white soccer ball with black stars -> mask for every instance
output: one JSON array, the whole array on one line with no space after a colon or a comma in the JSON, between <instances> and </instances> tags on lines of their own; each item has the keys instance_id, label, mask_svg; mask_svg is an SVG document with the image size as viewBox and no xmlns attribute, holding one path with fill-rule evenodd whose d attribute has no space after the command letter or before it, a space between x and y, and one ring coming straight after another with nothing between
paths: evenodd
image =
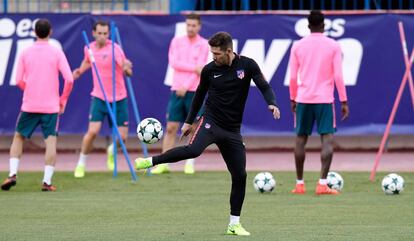
<instances>
[{"instance_id":1,"label":"white soccer ball with black stars","mask_svg":"<svg viewBox=\"0 0 414 241\"><path fill-rule=\"evenodd\" d=\"M341 175L335 172L329 172L327 175L327 183L328 187L335 190L340 191L342 190L344 185L344 181Z\"/></svg>"},{"instance_id":2,"label":"white soccer ball with black stars","mask_svg":"<svg viewBox=\"0 0 414 241\"><path fill-rule=\"evenodd\" d=\"M161 124L157 119L153 118L146 118L139 123L137 127L137 133L139 140L147 144L153 144L157 142L162 138L163 134L163 129Z\"/></svg>"},{"instance_id":3,"label":"white soccer ball with black stars","mask_svg":"<svg viewBox=\"0 0 414 241\"><path fill-rule=\"evenodd\" d=\"M259 172L255 177L253 183L255 190L261 193L269 193L273 191L276 185L276 180L275 180L270 172Z\"/></svg>"},{"instance_id":4,"label":"white soccer ball with black stars","mask_svg":"<svg viewBox=\"0 0 414 241\"><path fill-rule=\"evenodd\" d=\"M404 184L404 179L399 175L395 173L393 173L386 175L383 179L381 184L382 190L383 190L385 194L393 195L401 193L404 189L405 183Z\"/></svg>"}]
</instances>

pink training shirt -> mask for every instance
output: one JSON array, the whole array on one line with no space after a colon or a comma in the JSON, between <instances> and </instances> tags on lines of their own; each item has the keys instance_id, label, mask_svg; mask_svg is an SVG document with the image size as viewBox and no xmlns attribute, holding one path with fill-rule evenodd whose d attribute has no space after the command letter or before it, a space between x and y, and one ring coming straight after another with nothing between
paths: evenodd
<instances>
[{"instance_id":1,"label":"pink training shirt","mask_svg":"<svg viewBox=\"0 0 414 241\"><path fill-rule=\"evenodd\" d=\"M290 99L300 103L334 103L334 83L338 91L340 102L348 101L342 73L342 54L340 46L336 41L325 36L321 33L313 33L293 44L290 57Z\"/></svg>"},{"instance_id":2,"label":"pink training shirt","mask_svg":"<svg viewBox=\"0 0 414 241\"><path fill-rule=\"evenodd\" d=\"M95 41L90 44L91 49L96 62L97 68L103 84L105 92L109 102L113 102L112 73L112 42L108 39L105 46L101 48L97 48L97 45ZM115 67L116 87L116 96L115 100L118 101L123 99L127 97L127 92L125 87L125 83L123 75L123 68L122 68L124 61L126 58L124 53L119 45L115 44L114 48L116 68ZM101 90L95 71L92 68L93 80L93 89L90 95L100 99L104 101L104 96ZM87 62L92 64L90 61L88 51L86 45L84 51L85 58L84 58Z\"/></svg>"},{"instance_id":3,"label":"pink training shirt","mask_svg":"<svg viewBox=\"0 0 414 241\"><path fill-rule=\"evenodd\" d=\"M208 41L199 35L196 36L195 39L191 39L187 36L176 37L172 39L169 50L169 63L172 67L174 69L172 87L171 85L171 90L178 90L183 88L189 91L195 91L199 85L200 77L194 72L197 67L202 66L202 67L207 63L209 48Z\"/></svg>"},{"instance_id":4,"label":"pink training shirt","mask_svg":"<svg viewBox=\"0 0 414 241\"><path fill-rule=\"evenodd\" d=\"M22 52L19 58L18 62L16 78L16 83L24 92L21 110L25 112L36 113L58 113L61 105L65 106L73 86L73 77L70 67L63 51L51 45L46 41L38 40L33 45ZM65 81L63 92L61 96L59 96L59 72L62 74Z\"/></svg>"}]
</instances>

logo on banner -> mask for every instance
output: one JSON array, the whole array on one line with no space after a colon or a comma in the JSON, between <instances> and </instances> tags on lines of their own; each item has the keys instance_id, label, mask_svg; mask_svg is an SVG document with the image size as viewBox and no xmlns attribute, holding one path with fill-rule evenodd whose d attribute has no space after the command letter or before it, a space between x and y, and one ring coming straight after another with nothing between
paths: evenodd
<instances>
[{"instance_id":1,"label":"logo on banner","mask_svg":"<svg viewBox=\"0 0 414 241\"><path fill-rule=\"evenodd\" d=\"M237 70L237 76L239 79L243 79L245 76L244 70Z\"/></svg>"},{"instance_id":2,"label":"logo on banner","mask_svg":"<svg viewBox=\"0 0 414 241\"><path fill-rule=\"evenodd\" d=\"M276 72L281 65L283 60L288 60L291 47L296 40L309 34L308 21L305 17L297 20L293 27L294 31L297 35L290 38L276 39L247 38L244 42L244 46L239 46L239 42L237 38L233 39L233 48L235 52L253 59L256 61L260 68L266 81L270 82L274 77ZM343 53L343 72L345 85L350 86L356 85L359 72L363 55L363 48L362 44L358 39L349 37L342 38L346 31L346 20L342 18L325 18L325 35L336 39L340 45ZM186 34L184 21L176 24L175 36L182 36ZM171 66L168 66L164 81L169 87L172 83L173 70ZM285 87L289 85L290 75L289 66L286 66L284 83ZM208 63L213 59L210 53ZM251 86L255 85L252 81Z\"/></svg>"},{"instance_id":3,"label":"logo on banner","mask_svg":"<svg viewBox=\"0 0 414 241\"><path fill-rule=\"evenodd\" d=\"M9 18L0 18L0 86L2 86L6 80L6 76L8 79L9 85L15 85L18 58L23 50L33 45L36 36L34 30L37 19L24 18L15 22L15 21ZM52 45L61 49L63 49L59 41L55 39L50 39L49 42ZM11 72L7 77L6 74L9 65L12 66ZM11 56L13 47L15 49L14 56Z\"/></svg>"},{"instance_id":4,"label":"logo on banner","mask_svg":"<svg viewBox=\"0 0 414 241\"><path fill-rule=\"evenodd\" d=\"M336 39L340 46L342 51L342 62L343 76L345 85L350 86L356 86L363 55L363 45L358 39L349 37L341 38L346 32L346 20L342 18L336 18L332 19L326 18L324 22L325 28L324 35ZM295 24L295 30L296 34L300 37L304 37L309 35L310 31L308 27L308 22L307 18L303 18L298 20ZM288 66L285 77L284 84L285 86L289 86L290 76L289 66Z\"/></svg>"}]
</instances>

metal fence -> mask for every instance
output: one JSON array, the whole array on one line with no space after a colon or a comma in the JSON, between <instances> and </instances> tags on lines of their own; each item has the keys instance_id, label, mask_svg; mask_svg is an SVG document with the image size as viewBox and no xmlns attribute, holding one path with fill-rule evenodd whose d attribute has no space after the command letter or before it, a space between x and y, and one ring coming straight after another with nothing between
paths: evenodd
<instances>
[{"instance_id":1,"label":"metal fence","mask_svg":"<svg viewBox=\"0 0 414 241\"><path fill-rule=\"evenodd\" d=\"M345 10L406 9L414 9L414 0L88 0L84 1L80 0L0 0L2 3L0 7L0 12L5 13L18 13L29 12L42 13L46 12L65 13L88 12L98 11L103 12L128 11L129 12L157 12L168 13L170 10L170 5L174 3L182 5L186 3L184 8L178 10L198 10L203 11L214 10L219 11L223 10L228 11L251 10L253 11L260 10L306 10L310 9L333 10Z\"/></svg>"},{"instance_id":2,"label":"metal fence","mask_svg":"<svg viewBox=\"0 0 414 241\"><path fill-rule=\"evenodd\" d=\"M227 10L231 11L244 10L306 10L312 9L331 10L377 10L410 9L414 9L414 0L198 0L196 7L197 10Z\"/></svg>"},{"instance_id":3,"label":"metal fence","mask_svg":"<svg viewBox=\"0 0 414 241\"><path fill-rule=\"evenodd\" d=\"M2 8L0 12L7 13L77 13L98 11L101 12L129 11L134 12L161 12L168 13L168 6L169 0L85 0L87 1L79 0L2 0Z\"/></svg>"}]
</instances>

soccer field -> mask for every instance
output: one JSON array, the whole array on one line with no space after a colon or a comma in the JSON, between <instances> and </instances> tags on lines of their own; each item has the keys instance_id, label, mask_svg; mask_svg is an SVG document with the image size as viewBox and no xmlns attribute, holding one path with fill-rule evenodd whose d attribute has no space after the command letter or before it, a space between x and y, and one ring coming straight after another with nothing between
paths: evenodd
<instances>
[{"instance_id":1,"label":"soccer field","mask_svg":"<svg viewBox=\"0 0 414 241\"><path fill-rule=\"evenodd\" d=\"M341 172L345 181L344 192L338 196L315 196L313 193L318 173L306 173L308 193L302 196L295 196L288 193L294 184L294 172L273 172L277 182L276 190L270 194L259 194L253 189L252 182L255 173L249 171L246 197L241 220L245 228L253 234L249 237L234 237L223 235L228 224L230 177L226 172L200 172L193 176L189 176L179 173L148 177L141 175L137 183L131 183L129 173L123 173L116 179L112 179L109 173L89 173L85 179L73 179L72 173L62 172L55 175L54 183L59 187L56 193L41 193L39 182L43 173L26 172L19 175L18 185L8 192L1 192L0 197L2 222L0 226L1 240L233 240L237 239L250 240L376 240L414 240L414 198L413 185L414 173L399 173L405 178L406 188L402 194L394 196L385 196L380 188L379 179L375 184L368 182L368 173ZM386 173L378 173L378 179L382 178Z\"/></svg>"}]
</instances>

